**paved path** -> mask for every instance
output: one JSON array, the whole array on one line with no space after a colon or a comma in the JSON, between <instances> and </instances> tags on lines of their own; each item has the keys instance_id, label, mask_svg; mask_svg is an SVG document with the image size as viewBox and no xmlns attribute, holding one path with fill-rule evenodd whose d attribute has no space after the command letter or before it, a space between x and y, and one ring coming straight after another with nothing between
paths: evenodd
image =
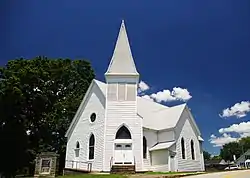
<instances>
[{"instance_id":1,"label":"paved path","mask_svg":"<svg viewBox=\"0 0 250 178\"><path fill-rule=\"evenodd\" d=\"M250 170L242 170L238 171L231 171L227 172L213 173L200 175L194 176L189 176L186 178L250 178Z\"/></svg>"}]
</instances>

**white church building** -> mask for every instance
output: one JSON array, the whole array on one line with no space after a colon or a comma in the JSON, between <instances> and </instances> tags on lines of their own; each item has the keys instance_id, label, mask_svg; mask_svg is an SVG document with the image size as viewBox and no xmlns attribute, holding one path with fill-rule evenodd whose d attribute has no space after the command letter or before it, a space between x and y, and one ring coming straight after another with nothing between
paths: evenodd
<instances>
[{"instance_id":1,"label":"white church building","mask_svg":"<svg viewBox=\"0 0 250 178\"><path fill-rule=\"evenodd\" d=\"M116 166L124 167L133 166L136 172L153 171L173 171L204 171L204 163L202 145L203 140L199 129L186 103L171 107L166 106L150 100L140 97L137 93L139 78L139 74L136 68L132 55L124 22L122 22L111 61L105 74L105 83L94 79L84 97L66 134L67 140L65 169L76 170L87 170L105 172L109 172Z\"/></svg>"}]
</instances>

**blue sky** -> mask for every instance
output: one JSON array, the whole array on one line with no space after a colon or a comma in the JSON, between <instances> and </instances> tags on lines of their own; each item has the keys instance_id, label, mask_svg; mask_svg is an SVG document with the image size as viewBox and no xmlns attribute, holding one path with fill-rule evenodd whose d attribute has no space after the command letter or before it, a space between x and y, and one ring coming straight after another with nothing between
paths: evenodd
<instances>
[{"instance_id":1,"label":"blue sky","mask_svg":"<svg viewBox=\"0 0 250 178\"><path fill-rule=\"evenodd\" d=\"M204 148L214 154L218 153L220 147L214 147L209 140L213 133L213 140L217 145L248 134L250 129L250 117L246 112L246 117L229 117L221 118L219 115L223 110L243 101L249 101L250 51L250 0L212 0L208 1L192 0L160 0L156 1L150 0L123 0L119 1L111 0L107 1L97 0L86 1L82 0L45 0L41 1L27 0L18 1L0 0L0 65L6 64L8 60L21 57L30 58L40 55L55 58L87 59L91 61L98 79L104 80L103 74L107 68L110 60L117 36L121 19L125 19L127 29L133 54L137 68L141 75L141 79L151 87L146 94L156 93L165 89L171 91L175 87L187 89L192 98L187 101L199 126L205 141ZM249 103L246 102L228 111L227 116L233 115L239 111L249 111ZM172 105L179 102L166 102L165 105Z\"/></svg>"}]
</instances>

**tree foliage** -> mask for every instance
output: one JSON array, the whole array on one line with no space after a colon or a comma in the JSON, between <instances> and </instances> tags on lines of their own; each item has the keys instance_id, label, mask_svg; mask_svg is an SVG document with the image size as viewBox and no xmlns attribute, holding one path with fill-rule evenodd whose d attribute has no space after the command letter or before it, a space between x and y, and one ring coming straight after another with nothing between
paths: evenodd
<instances>
[{"instance_id":1,"label":"tree foliage","mask_svg":"<svg viewBox=\"0 0 250 178\"><path fill-rule=\"evenodd\" d=\"M222 159L220 155L216 155L212 157L211 160L221 160Z\"/></svg>"},{"instance_id":2,"label":"tree foliage","mask_svg":"<svg viewBox=\"0 0 250 178\"><path fill-rule=\"evenodd\" d=\"M235 155L237 159L238 158L245 152L249 149L250 149L250 137L246 137L241 139L237 142L231 142L227 144L225 144L222 148L220 152L220 155L224 160L229 161L233 161L233 155Z\"/></svg>"},{"instance_id":3,"label":"tree foliage","mask_svg":"<svg viewBox=\"0 0 250 178\"><path fill-rule=\"evenodd\" d=\"M211 156L211 154L209 152L205 151L203 151L204 160L210 160Z\"/></svg>"},{"instance_id":4,"label":"tree foliage","mask_svg":"<svg viewBox=\"0 0 250 178\"><path fill-rule=\"evenodd\" d=\"M65 144L66 146L65 134L74 115L78 107L94 76L94 72L89 62L82 60L57 59L53 60L43 57L38 57L31 60L18 59L9 61L5 67L0 68L0 137L1 141L0 154L1 161L0 164L0 171L11 174L20 168L32 164L36 154L42 151L54 151L62 155L65 155Z\"/></svg>"}]
</instances>

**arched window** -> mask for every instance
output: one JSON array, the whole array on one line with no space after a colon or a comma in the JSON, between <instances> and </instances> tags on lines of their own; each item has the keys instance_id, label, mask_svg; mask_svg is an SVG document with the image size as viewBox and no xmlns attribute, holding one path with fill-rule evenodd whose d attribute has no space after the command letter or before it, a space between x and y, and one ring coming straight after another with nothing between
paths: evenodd
<instances>
[{"instance_id":1,"label":"arched window","mask_svg":"<svg viewBox=\"0 0 250 178\"><path fill-rule=\"evenodd\" d=\"M118 139L131 139L131 135L128 129L126 128L128 127L123 126L117 131L116 136L115 138Z\"/></svg>"},{"instance_id":2,"label":"arched window","mask_svg":"<svg viewBox=\"0 0 250 178\"><path fill-rule=\"evenodd\" d=\"M76 149L80 149L80 145L78 141L76 143Z\"/></svg>"},{"instance_id":3,"label":"arched window","mask_svg":"<svg viewBox=\"0 0 250 178\"><path fill-rule=\"evenodd\" d=\"M192 160L195 160L194 145L194 143L192 139L191 142L191 150Z\"/></svg>"},{"instance_id":4,"label":"arched window","mask_svg":"<svg viewBox=\"0 0 250 178\"><path fill-rule=\"evenodd\" d=\"M181 141L181 147L182 155L182 159L185 159L185 145L184 138L182 138Z\"/></svg>"},{"instance_id":5,"label":"arched window","mask_svg":"<svg viewBox=\"0 0 250 178\"><path fill-rule=\"evenodd\" d=\"M91 134L89 141L89 159L94 159L94 151L95 139L93 134Z\"/></svg>"},{"instance_id":6,"label":"arched window","mask_svg":"<svg viewBox=\"0 0 250 178\"><path fill-rule=\"evenodd\" d=\"M80 145L78 141L76 142L75 153L75 157L79 157Z\"/></svg>"},{"instance_id":7,"label":"arched window","mask_svg":"<svg viewBox=\"0 0 250 178\"><path fill-rule=\"evenodd\" d=\"M143 136L143 158L146 159L147 157L147 141L145 136Z\"/></svg>"}]
</instances>

